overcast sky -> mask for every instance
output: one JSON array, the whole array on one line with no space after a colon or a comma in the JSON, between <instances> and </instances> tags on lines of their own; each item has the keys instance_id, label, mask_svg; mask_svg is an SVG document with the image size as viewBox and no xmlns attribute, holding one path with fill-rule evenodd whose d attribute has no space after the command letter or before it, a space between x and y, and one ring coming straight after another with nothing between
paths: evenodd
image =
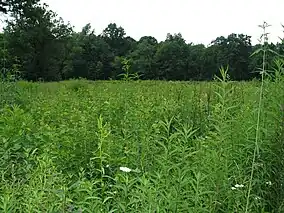
<instances>
[{"instance_id":1,"label":"overcast sky","mask_svg":"<svg viewBox=\"0 0 284 213\"><path fill-rule=\"evenodd\" d=\"M66 21L69 21L74 26L76 31L80 31L83 26L90 22L95 31L99 35L109 23L114 22L123 27L128 35L137 40L142 36L148 35L153 36L159 41L164 40L167 33L181 33L184 38L188 42L208 44L217 37L222 35L226 36L231 33L243 33L252 36L253 43L256 43L262 30L257 26L265 21L272 25L268 30L271 34L270 39L274 42L279 41L278 36L284 37L284 33L280 23L284 24L284 0L181 0L85 0L43 0L54 11Z\"/></svg>"}]
</instances>

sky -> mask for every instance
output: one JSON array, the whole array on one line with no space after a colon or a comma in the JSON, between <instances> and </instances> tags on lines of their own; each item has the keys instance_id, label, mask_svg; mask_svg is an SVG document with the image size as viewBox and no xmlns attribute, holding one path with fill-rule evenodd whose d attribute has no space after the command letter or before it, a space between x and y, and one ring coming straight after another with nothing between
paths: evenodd
<instances>
[{"instance_id":1,"label":"sky","mask_svg":"<svg viewBox=\"0 0 284 213\"><path fill-rule=\"evenodd\" d=\"M167 33L181 33L184 39L188 42L192 42L196 44L202 43L206 45L219 36L226 36L232 33L242 33L252 36L252 41L254 45L263 31L257 26L266 21L272 26L267 29L270 34L270 41L275 42L279 41L279 36L284 38L284 33L281 24L284 24L284 0L198 0L124 0L42 0L54 11L67 22L69 21L76 31L80 31L89 22L98 35L105 29L109 23L115 23L124 28L127 35L132 37L137 40L143 36L153 36L159 41L165 40Z\"/></svg>"}]
</instances>

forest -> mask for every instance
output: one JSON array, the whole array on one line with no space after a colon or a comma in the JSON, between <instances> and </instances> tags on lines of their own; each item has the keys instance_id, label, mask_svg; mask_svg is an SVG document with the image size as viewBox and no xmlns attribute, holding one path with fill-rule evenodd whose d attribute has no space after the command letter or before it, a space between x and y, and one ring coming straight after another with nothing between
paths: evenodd
<instances>
[{"instance_id":1,"label":"forest","mask_svg":"<svg viewBox=\"0 0 284 213\"><path fill-rule=\"evenodd\" d=\"M128 36L123 27L111 22L101 33L96 33L90 24L86 23L81 32L75 32L71 24L66 23L45 4L40 4L39 0L22 1L18 0L8 0L6 6L8 19L4 30L0 35L0 45L1 71L2 77L9 76L31 81L56 81L81 78L92 80L114 80L129 76L133 79L158 80L198 80L212 80L222 66L229 66L231 80L237 81L258 78L257 69L262 64L262 56L258 54L251 58L252 53L259 48L261 44L251 45L251 36L233 33L225 37L221 36L212 40L210 45L187 43L180 33L164 35L166 40L159 42L154 37L145 35L137 41ZM267 53L268 61L274 61L275 53L284 54L284 43L279 39L278 43L274 44L267 41L267 45L272 51Z\"/></svg>"}]
</instances>

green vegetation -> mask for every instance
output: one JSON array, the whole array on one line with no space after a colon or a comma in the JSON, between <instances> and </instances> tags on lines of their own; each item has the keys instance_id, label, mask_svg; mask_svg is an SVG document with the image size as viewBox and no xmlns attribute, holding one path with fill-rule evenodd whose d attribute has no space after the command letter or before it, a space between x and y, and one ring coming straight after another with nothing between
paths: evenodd
<instances>
[{"instance_id":1,"label":"green vegetation","mask_svg":"<svg viewBox=\"0 0 284 213\"><path fill-rule=\"evenodd\" d=\"M283 212L284 198L283 178L284 100L284 75L278 71L276 77L263 81L263 87L258 81L246 82L228 82L226 70L222 68L219 82L204 83L143 81L97 81L75 80L56 83L29 83L21 81L1 84L0 139L1 137L0 157L0 212L8 212L211 212ZM259 102L260 87L263 89L262 101ZM283 70L283 62L278 61L278 69ZM258 138L255 147L256 133Z\"/></svg>"},{"instance_id":2,"label":"green vegetation","mask_svg":"<svg viewBox=\"0 0 284 213\"><path fill-rule=\"evenodd\" d=\"M187 44L180 34L168 34L165 41L159 42L154 37L144 36L138 41L126 36L123 28L111 23L100 35L96 35L88 23L79 34L38 0L8 0L4 3L0 0L0 12L8 14L11 18L0 37L0 55L1 59L0 86L0 211L5 213L62 212L135 212L252 213L284 213L284 59L284 40L274 45L268 42L266 29L268 25L264 22L261 44L253 46L250 41L250 36L232 34L227 37L217 37L208 48L201 44ZM187 81L185 80L207 80L207 82ZM157 81L159 79L180 81Z\"/></svg>"}]
</instances>

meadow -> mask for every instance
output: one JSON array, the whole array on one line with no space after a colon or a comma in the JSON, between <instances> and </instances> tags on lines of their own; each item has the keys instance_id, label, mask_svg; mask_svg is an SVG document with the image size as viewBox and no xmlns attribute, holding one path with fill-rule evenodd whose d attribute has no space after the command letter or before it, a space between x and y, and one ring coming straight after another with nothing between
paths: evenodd
<instances>
[{"instance_id":1,"label":"meadow","mask_svg":"<svg viewBox=\"0 0 284 213\"><path fill-rule=\"evenodd\" d=\"M0 119L0 212L10 213L15 212L91 212L132 212L151 213L155 212L230 213L284 212L284 144L284 74L279 73L275 78L262 81L236 82L228 82L225 75L215 82L114 81L100 81L72 80L52 83L8 82L1 84Z\"/></svg>"}]
</instances>

